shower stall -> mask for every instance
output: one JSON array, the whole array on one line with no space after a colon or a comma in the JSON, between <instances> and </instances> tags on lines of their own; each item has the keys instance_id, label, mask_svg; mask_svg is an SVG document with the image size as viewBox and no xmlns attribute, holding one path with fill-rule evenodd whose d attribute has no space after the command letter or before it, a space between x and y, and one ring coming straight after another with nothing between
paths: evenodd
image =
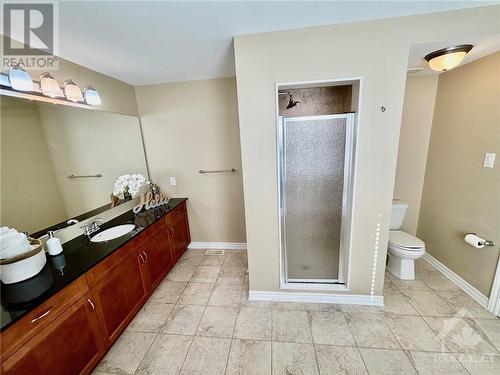
<instances>
[{"instance_id":1,"label":"shower stall","mask_svg":"<svg viewBox=\"0 0 500 375\"><path fill-rule=\"evenodd\" d=\"M281 263L282 285L307 286L322 284L345 284L347 279L350 233L356 129L356 113L295 117L279 117L277 139L279 182L279 203Z\"/></svg>"}]
</instances>

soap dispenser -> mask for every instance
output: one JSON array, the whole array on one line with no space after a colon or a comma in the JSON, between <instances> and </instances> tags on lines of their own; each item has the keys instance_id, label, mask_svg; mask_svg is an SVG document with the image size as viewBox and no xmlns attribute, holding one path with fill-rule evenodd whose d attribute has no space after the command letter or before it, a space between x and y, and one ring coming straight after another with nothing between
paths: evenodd
<instances>
[{"instance_id":1,"label":"soap dispenser","mask_svg":"<svg viewBox=\"0 0 500 375\"><path fill-rule=\"evenodd\" d=\"M54 237L54 232L49 230L48 235L48 239L46 242L47 249L49 254L50 255L54 256L60 254L63 250L60 239Z\"/></svg>"}]
</instances>

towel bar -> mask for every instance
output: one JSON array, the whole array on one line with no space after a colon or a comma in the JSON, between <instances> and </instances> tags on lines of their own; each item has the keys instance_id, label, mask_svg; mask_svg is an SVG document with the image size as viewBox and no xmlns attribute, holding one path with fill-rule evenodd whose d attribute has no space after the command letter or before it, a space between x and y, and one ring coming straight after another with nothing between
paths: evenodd
<instances>
[{"instance_id":1,"label":"towel bar","mask_svg":"<svg viewBox=\"0 0 500 375\"><path fill-rule=\"evenodd\" d=\"M99 174L91 175L78 175L72 174L67 177L71 179L80 178L98 178L102 177L102 174L98 173Z\"/></svg>"},{"instance_id":2,"label":"towel bar","mask_svg":"<svg viewBox=\"0 0 500 375\"><path fill-rule=\"evenodd\" d=\"M234 168L230 168L232 169L220 170L202 170L204 169L199 170L199 173L202 174L222 173L232 173L236 172L236 169Z\"/></svg>"}]
</instances>

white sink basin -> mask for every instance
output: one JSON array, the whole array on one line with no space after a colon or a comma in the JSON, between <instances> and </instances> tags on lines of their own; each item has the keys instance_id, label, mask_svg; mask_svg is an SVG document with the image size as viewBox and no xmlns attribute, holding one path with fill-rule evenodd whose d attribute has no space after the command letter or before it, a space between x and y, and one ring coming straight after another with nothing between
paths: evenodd
<instances>
[{"instance_id":1,"label":"white sink basin","mask_svg":"<svg viewBox=\"0 0 500 375\"><path fill-rule=\"evenodd\" d=\"M104 242L112 240L122 236L130 232L135 228L135 224L126 224L122 225L119 225L105 230L92 237L90 240L92 242Z\"/></svg>"}]
</instances>

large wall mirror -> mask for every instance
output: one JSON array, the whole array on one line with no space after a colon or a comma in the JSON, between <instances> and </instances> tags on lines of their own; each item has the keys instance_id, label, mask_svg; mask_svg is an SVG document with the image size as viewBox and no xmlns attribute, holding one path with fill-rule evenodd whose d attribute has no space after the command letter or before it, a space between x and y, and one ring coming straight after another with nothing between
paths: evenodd
<instances>
[{"instance_id":1,"label":"large wall mirror","mask_svg":"<svg viewBox=\"0 0 500 375\"><path fill-rule=\"evenodd\" d=\"M26 231L35 236L44 235L46 230L66 227L70 219L82 220L110 208L114 183L121 174L139 173L148 178L139 119L133 116L53 104L6 96L0 96L1 130L1 225L15 228L19 231Z\"/></svg>"}]
</instances>

